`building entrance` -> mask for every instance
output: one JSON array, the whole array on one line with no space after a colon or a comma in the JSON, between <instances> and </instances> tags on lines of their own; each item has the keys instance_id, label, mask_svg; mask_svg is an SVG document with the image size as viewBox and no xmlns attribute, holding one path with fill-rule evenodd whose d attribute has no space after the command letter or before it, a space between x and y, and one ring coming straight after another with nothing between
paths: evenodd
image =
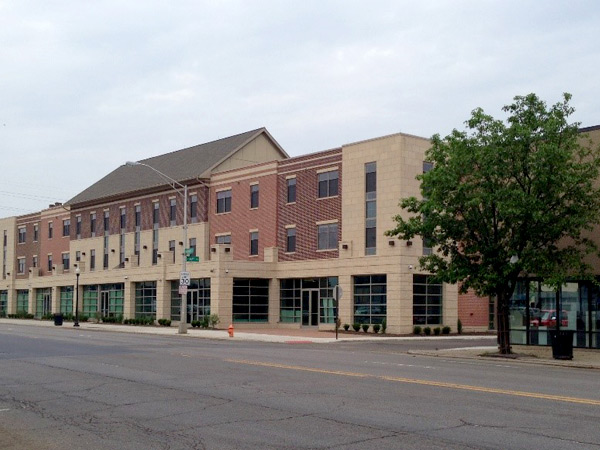
<instances>
[{"instance_id":1,"label":"building entrance","mask_svg":"<svg viewBox=\"0 0 600 450\"><path fill-rule=\"evenodd\" d=\"M43 309L42 314L45 315L50 314L51 310L51 294L49 293L44 293L43 296Z\"/></svg>"},{"instance_id":2,"label":"building entrance","mask_svg":"<svg viewBox=\"0 0 600 450\"><path fill-rule=\"evenodd\" d=\"M319 289L303 289L302 292L302 326L318 326L319 322Z\"/></svg>"},{"instance_id":3,"label":"building entrance","mask_svg":"<svg viewBox=\"0 0 600 450\"><path fill-rule=\"evenodd\" d=\"M101 312L102 317L108 317L109 315L109 291L101 291L100 314Z\"/></svg>"}]
</instances>

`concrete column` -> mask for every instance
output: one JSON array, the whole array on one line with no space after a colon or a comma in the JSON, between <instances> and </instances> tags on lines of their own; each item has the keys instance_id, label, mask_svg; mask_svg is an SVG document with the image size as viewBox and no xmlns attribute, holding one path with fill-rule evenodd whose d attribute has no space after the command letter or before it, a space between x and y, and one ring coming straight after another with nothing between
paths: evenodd
<instances>
[{"instance_id":1,"label":"concrete column","mask_svg":"<svg viewBox=\"0 0 600 450\"><path fill-rule=\"evenodd\" d=\"M8 289L7 304L7 314L15 314L16 312L16 291L13 289Z\"/></svg>"},{"instance_id":2,"label":"concrete column","mask_svg":"<svg viewBox=\"0 0 600 450\"><path fill-rule=\"evenodd\" d=\"M171 319L171 295L170 282L163 279L157 281L156 298L156 319Z\"/></svg>"},{"instance_id":3,"label":"concrete column","mask_svg":"<svg viewBox=\"0 0 600 450\"><path fill-rule=\"evenodd\" d=\"M232 321L232 304L233 282L232 276L223 269L217 269L211 278L211 314L219 314L220 322L219 326L222 328L227 328Z\"/></svg>"},{"instance_id":4,"label":"concrete column","mask_svg":"<svg viewBox=\"0 0 600 450\"><path fill-rule=\"evenodd\" d=\"M353 309L352 307L353 303L352 280L352 276L348 275L346 276L338 276L338 283L342 289L343 293L341 300L339 302L339 315L342 325L346 323L351 325L353 321Z\"/></svg>"},{"instance_id":5,"label":"concrete column","mask_svg":"<svg viewBox=\"0 0 600 450\"><path fill-rule=\"evenodd\" d=\"M279 323L280 319L280 297L279 280L275 278L271 278L269 282L269 318L268 320L269 324L274 324Z\"/></svg>"},{"instance_id":6,"label":"concrete column","mask_svg":"<svg viewBox=\"0 0 600 450\"><path fill-rule=\"evenodd\" d=\"M60 287L55 286L51 288L51 309L52 313L56 314L60 312Z\"/></svg>"},{"instance_id":7,"label":"concrete column","mask_svg":"<svg viewBox=\"0 0 600 450\"><path fill-rule=\"evenodd\" d=\"M123 314L124 318L135 318L135 283L125 280L124 285L124 299Z\"/></svg>"}]
</instances>

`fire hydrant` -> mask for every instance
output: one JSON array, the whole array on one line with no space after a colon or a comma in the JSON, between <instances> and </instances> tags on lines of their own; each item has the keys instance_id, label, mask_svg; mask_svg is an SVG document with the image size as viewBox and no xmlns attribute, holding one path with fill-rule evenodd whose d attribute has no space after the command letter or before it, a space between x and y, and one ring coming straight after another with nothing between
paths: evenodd
<instances>
[{"instance_id":1,"label":"fire hydrant","mask_svg":"<svg viewBox=\"0 0 600 450\"><path fill-rule=\"evenodd\" d=\"M234 329L233 324L230 324L228 328L228 331L229 337L233 338L234 336Z\"/></svg>"}]
</instances>

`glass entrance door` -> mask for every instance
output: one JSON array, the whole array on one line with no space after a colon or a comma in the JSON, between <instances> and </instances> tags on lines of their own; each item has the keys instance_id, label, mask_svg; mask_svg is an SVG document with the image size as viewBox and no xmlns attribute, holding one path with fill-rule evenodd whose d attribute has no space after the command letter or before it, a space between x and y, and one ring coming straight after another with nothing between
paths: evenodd
<instances>
[{"instance_id":1,"label":"glass entrance door","mask_svg":"<svg viewBox=\"0 0 600 450\"><path fill-rule=\"evenodd\" d=\"M191 291L188 291L187 296L187 320L189 324L191 321L200 320L203 315L202 309L199 304L199 293L196 289Z\"/></svg>"},{"instance_id":2,"label":"glass entrance door","mask_svg":"<svg viewBox=\"0 0 600 450\"><path fill-rule=\"evenodd\" d=\"M312 289L310 290L302 290L302 325L307 326L317 326L319 322L319 289Z\"/></svg>"},{"instance_id":3,"label":"glass entrance door","mask_svg":"<svg viewBox=\"0 0 600 450\"><path fill-rule=\"evenodd\" d=\"M109 291L101 291L100 314L101 312L102 317L108 317L109 315Z\"/></svg>"},{"instance_id":4,"label":"glass entrance door","mask_svg":"<svg viewBox=\"0 0 600 450\"><path fill-rule=\"evenodd\" d=\"M51 294L49 293L44 293L43 296L43 315L45 315L50 314L51 310Z\"/></svg>"}]
</instances>

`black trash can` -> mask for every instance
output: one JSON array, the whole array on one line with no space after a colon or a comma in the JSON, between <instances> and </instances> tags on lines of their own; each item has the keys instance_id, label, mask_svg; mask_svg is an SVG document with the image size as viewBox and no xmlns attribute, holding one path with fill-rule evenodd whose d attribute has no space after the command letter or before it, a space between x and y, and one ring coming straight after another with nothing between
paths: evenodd
<instances>
[{"instance_id":1,"label":"black trash can","mask_svg":"<svg viewBox=\"0 0 600 450\"><path fill-rule=\"evenodd\" d=\"M61 314L54 314L54 322L55 326L62 326L63 324L63 315Z\"/></svg>"},{"instance_id":2,"label":"black trash can","mask_svg":"<svg viewBox=\"0 0 600 450\"><path fill-rule=\"evenodd\" d=\"M573 360L573 342L574 330L551 330L550 333L552 348L553 358L556 359Z\"/></svg>"}]
</instances>

